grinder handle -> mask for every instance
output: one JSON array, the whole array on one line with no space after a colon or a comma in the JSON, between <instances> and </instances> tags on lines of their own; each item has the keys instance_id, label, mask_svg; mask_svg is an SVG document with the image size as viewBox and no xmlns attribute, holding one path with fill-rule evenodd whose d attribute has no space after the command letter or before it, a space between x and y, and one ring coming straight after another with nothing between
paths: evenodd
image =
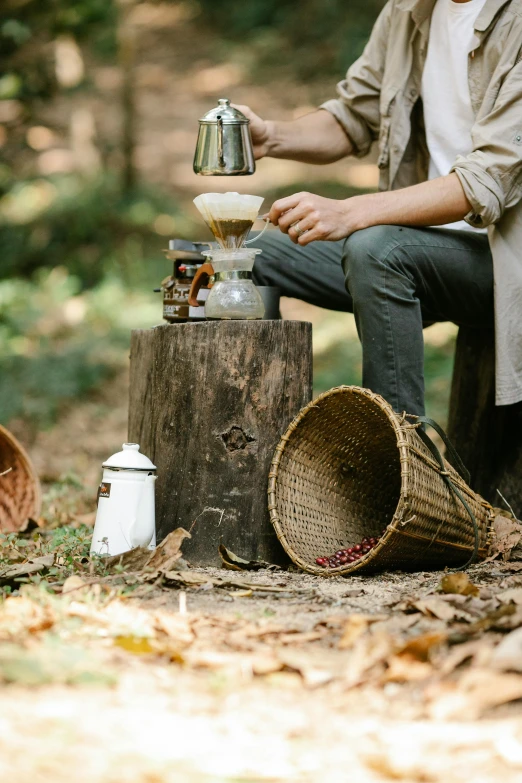
<instances>
[{"instance_id":1,"label":"grinder handle","mask_svg":"<svg viewBox=\"0 0 522 783\"><path fill-rule=\"evenodd\" d=\"M215 273L211 263L207 262L198 269L193 279L189 293L188 302L190 306L195 307L201 306L197 299L198 293L201 287L205 286L211 288L213 284L210 281L210 277Z\"/></svg>"}]
</instances>

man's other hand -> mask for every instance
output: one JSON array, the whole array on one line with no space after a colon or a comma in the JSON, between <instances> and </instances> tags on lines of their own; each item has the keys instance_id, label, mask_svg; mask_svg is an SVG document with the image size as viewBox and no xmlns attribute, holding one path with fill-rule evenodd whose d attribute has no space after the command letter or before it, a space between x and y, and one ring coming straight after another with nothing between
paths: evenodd
<instances>
[{"instance_id":1,"label":"man's other hand","mask_svg":"<svg viewBox=\"0 0 522 783\"><path fill-rule=\"evenodd\" d=\"M279 200L274 203L269 214L270 221L288 235L294 243L304 246L316 240L336 241L347 237L361 226L357 225L356 210L351 210L350 202L356 199L338 200L326 198L306 192L302 192Z\"/></svg>"},{"instance_id":2,"label":"man's other hand","mask_svg":"<svg viewBox=\"0 0 522 783\"><path fill-rule=\"evenodd\" d=\"M232 104L232 106L242 112L250 122L250 130L252 138L255 160L265 157L268 153L268 143L270 135L270 123L262 119L251 110L249 106Z\"/></svg>"}]
</instances>

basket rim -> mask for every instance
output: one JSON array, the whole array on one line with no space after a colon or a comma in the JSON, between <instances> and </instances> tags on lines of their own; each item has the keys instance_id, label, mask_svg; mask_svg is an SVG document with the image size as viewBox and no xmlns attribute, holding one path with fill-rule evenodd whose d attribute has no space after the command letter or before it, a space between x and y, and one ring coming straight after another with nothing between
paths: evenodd
<instances>
[{"instance_id":1,"label":"basket rim","mask_svg":"<svg viewBox=\"0 0 522 783\"><path fill-rule=\"evenodd\" d=\"M40 480L32 462L27 452L15 436L7 428L0 424L0 438L4 438L18 453L22 463L33 483L34 487L34 499L32 511L27 514L27 518L33 517L36 518L40 516L42 504L42 492ZM0 492L1 490L1 482L0 484Z\"/></svg>"},{"instance_id":2,"label":"basket rim","mask_svg":"<svg viewBox=\"0 0 522 783\"><path fill-rule=\"evenodd\" d=\"M399 512L408 510L409 484L409 462L411 449L404 432L405 427L414 429L415 425L406 423L406 413L399 416L382 396L362 387L351 385L340 385L320 394L307 404L291 422L282 436L275 450L270 467L268 483L268 509L272 525L281 544L294 563L305 572L322 577L331 577L352 575L364 568L375 558L393 533L405 533L395 525L400 517ZM328 570L303 560L289 544L282 529L276 503L276 491L279 465L286 446L294 432L305 417L325 399L344 393L354 394L365 398L374 403L384 412L393 428L399 453L401 480L400 496L394 514L383 535L376 546L356 563L347 564L334 569ZM477 496L457 473L454 481L467 496ZM482 499L484 505L490 509L491 505ZM433 461L433 467L438 468Z\"/></svg>"}]
</instances>

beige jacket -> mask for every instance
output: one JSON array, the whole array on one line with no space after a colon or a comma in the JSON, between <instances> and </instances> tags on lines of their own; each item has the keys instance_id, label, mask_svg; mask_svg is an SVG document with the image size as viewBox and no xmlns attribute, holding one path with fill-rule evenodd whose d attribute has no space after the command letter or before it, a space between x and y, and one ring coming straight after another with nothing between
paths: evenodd
<instances>
[{"instance_id":1,"label":"beige jacket","mask_svg":"<svg viewBox=\"0 0 522 783\"><path fill-rule=\"evenodd\" d=\"M496 401L498 406L522 401L522 0L487 0L474 26L479 43L469 57L469 81L471 100L476 119L472 131L473 153L456 159L453 169L459 177L472 208L465 220L473 227L487 227L494 261L496 346ZM420 90L434 0L389 0L378 19L363 55L349 70L345 80L338 84L338 98L323 104L345 128L359 157L367 154L373 141L379 141L380 188L384 190L401 188L426 180L429 158L425 138Z\"/></svg>"}]
</instances>

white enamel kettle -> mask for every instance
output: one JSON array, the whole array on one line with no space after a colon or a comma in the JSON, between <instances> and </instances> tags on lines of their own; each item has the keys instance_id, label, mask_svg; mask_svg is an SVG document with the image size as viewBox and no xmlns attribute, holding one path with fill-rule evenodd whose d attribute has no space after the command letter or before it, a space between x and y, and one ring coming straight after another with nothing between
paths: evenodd
<instances>
[{"instance_id":1,"label":"white enamel kettle","mask_svg":"<svg viewBox=\"0 0 522 783\"><path fill-rule=\"evenodd\" d=\"M124 443L121 451L111 456L103 465L103 474L98 493L98 507L91 547L91 555L117 555L139 546L154 549L156 545L155 524L155 504L154 493L156 477L156 467L144 454L140 453L138 444Z\"/></svg>"}]
</instances>

